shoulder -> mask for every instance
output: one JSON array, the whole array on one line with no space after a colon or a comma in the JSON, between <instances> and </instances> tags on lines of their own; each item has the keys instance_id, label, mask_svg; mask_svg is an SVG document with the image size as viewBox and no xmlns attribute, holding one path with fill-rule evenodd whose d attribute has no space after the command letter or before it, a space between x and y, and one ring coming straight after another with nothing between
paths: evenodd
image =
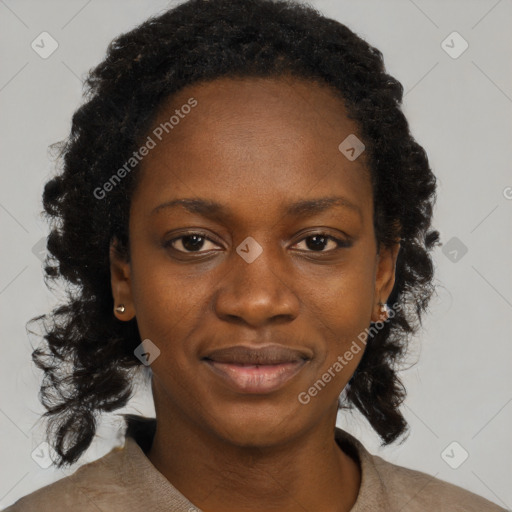
<instances>
[{"instance_id":1,"label":"shoulder","mask_svg":"<svg viewBox=\"0 0 512 512\"><path fill-rule=\"evenodd\" d=\"M154 419L124 414L127 424L124 446L114 447L109 453L90 463L82 465L72 474L21 498L2 512L97 512L101 511L116 512L158 510L189 511L194 509L192 503L181 494L152 464L147 455L155 430L156 424Z\"/></svg>"},{"instance_id":2,"label":"shoulder","mask_svg":"<svg viewBox=\"0 0 512 512\"><path fill-rule=\"evenodd\" d=\"M372 456L374 464L387 492L390 503L398 510L403 509L412 512L418 512L434 510L441 512L497 512L506 510L472 492L422 472L399 466L386 461L377 456Z\"/></svg>"},{"instance_id":3,"label":"shoulder","mask_svg":"<svg viewBox=\"0 0 512 512\"><path fill-rule=\"evenodd\" d=\"M103 504L106 497L112 493L120 492L122 484L122 475L119 471L123 466L124 451L123 447L115 447L109 453L94 461L80 467L72 474L37 490L19 499L12 505L7 508L2 512L40 512L44 511L61 512L73 510L75 512L97 512L102 509L100 503Z\"/></svg>"},{"instance_id":4,"label":"shoulder","mask_svg":"<svg viewBox=\"0 0 512 512\"><path fill-rule=\"evenodd\" d=\"M355 452L360 462L362 473L361 488L353 512L364 512L375 509L386 511L429 512L433 510L437 512L503 512L505 509L467 490L419 471L396 465L368 452L361 442L351 435L340 429L336 429L336 436L341 446Z\"/></svg>"}]
</instances>

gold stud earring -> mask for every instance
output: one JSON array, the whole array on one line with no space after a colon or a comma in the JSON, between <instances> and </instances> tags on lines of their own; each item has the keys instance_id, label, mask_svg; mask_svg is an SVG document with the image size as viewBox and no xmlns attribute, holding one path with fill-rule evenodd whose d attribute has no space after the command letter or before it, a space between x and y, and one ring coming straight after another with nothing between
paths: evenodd
<instances>
[{"instance_id":1,"label":"gold stud earring","mask_svg":"<svg viewBox=\"0 0 512 512\"><path fill-rule=\"evenodd\" d=\"M115 308L115 312L117 312L121 314L125 312L125 308L124 304L121 304L116 307Z\"/></svg>"}]
</instances>

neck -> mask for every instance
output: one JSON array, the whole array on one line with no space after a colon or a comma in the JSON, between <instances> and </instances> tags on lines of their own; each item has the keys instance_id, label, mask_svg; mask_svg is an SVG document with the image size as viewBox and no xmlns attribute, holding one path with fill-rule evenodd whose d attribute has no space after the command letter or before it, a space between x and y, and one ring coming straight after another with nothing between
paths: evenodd
<instances>
[{"instance_id":1,"label":"neck","mask_svg":"<svg viewBox=\"0 0 512 512\"><path fill-rule=\"evenodd\" d=\"M359 465L339 447L334 438L335 417L320 423L282 445L269 447L250 447L236 446L212 432L192 424L177 420L177 415L159 417L155 435L148 457L154 466L185 496L198 507L213 512L237 512L319 510L337 512L349 512L356 500L361 480Z\"/></svg>"}]
</instances>

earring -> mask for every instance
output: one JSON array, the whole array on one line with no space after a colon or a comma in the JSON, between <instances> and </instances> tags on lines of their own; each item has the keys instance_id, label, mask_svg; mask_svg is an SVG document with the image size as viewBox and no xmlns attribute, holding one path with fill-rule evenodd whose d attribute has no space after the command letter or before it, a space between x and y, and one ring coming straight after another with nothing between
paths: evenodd
<instances>
[{"instance_id":1,"label":"earring","mask_svg":"<svg viewBox=\"0 0 512 512\"><path fill-rule=\"evenodd\" d=\"M388 307L386 303L378 302L380 303L378 303L380 307L381 313L385 314L387 320L388 316Z\"/></svg>"},{"instance_id":2,"label":"earring","mask_svg":"<svg viewBox=\"0 0 512 512\"><path fill-rule=\"evenodd\" d=\"M121 313L121 314L125 312L125 308L124 304L121 304L116 307L115 308L115 312Z\"/></svg>"}]
</instances>

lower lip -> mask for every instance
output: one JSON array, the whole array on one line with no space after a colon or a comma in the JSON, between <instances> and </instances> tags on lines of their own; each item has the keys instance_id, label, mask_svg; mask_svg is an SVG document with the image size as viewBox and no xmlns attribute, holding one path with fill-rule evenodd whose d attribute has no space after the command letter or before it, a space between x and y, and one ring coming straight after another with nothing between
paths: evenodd
<instances>
[{"instance_id":1,"label":"lower lip","mask_svg":"<svg viewBox=\"0 0 512 512\"><path fill-rule=\"evenodd\" d=\"M217 375L224 379L226 383L239 392L251 394L263 394L270 393L277 390L296 375L302 368L306 362L305 360L284 363L272 365L240 365L228 363L223 363L207 360L207 364L213 371Z\"/></svg>"}]
</instances>

